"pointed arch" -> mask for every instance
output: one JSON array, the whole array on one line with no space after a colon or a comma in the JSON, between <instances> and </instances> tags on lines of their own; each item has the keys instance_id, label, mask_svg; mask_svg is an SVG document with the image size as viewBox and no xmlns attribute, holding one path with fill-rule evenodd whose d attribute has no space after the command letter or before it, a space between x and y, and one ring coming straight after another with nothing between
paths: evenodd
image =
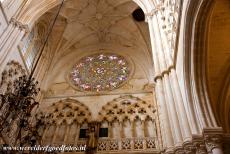
<instances>
[{"instance_id":1,"label":"pointed arch","mask_svg":"<svg viewBox=\"0 0 230 154\"><path fill-rule=\"evenodd\" d=\"M60 124L65 122L69 124L76 123L81 124L86 123L91 121L92 117L91 118L91 113L88 107L78 101L73 99L67 98L68 99L61 100L52 104L51 106L46 109L42 109L42 111L39 111L37 115L38 116L43 115L47 124L53 123Z\"/></svg>"},{"instance_id":2,"label":"pointed arch","mask_svg":"<svg viewBox=\"0 0 230 154\"><path fill-rule=\"evenodd\" d=\"M123 122L127 120L130 121L134 121L137 119L141 119L139 120L144 121L150 118L150 119L154 120L156 115L155 114L156 109L155 108L153 105L137 97L135 97L131 95L125 95L127 96L122 96L113 100L102 107L102 109L99 113L99 118L98 116L99 121L101 121L105 120L109 122L112 122L118 120L119 122Z\"/></svg>"}]
</instances>

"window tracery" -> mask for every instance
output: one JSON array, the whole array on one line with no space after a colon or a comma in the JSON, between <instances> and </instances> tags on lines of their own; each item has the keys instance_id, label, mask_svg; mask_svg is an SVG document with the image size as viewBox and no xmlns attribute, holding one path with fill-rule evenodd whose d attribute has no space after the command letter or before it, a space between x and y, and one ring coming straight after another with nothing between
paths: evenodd
<instances>
[{"instance_id":1,"label":"window tracery","mask_svg":"<svg viewBox=\"0 0 230 154\"><path fill-rule=\"evenodd\" d=\"M104 91L109 91L117 88L123 84L128 78L130 74L130 68L126 59L122 56L110 53L99 53L101 54L96 54L85 57L84 57L77 62L72 69L70 74L69 77L74 86L79 90L84 91L97 91L95 92Z\"/></svg>"},{"instance_id":2,"label":"window tracery","mask_svg":"<svg viewBox=\"0 0 230 154\"><path fill-rule=\"evenodd\" d=\"M32 68L33 62L36 57L37 56L39 51L41 48L41 46L44 42L45 38L47 34L47 28L48 26L46 22L45 21L41 21L37 23L29 33L22 38L21 43L18 47L23 56L24 59L26 64L27 68L30 69Z\"/></svg>"}]
</instances>

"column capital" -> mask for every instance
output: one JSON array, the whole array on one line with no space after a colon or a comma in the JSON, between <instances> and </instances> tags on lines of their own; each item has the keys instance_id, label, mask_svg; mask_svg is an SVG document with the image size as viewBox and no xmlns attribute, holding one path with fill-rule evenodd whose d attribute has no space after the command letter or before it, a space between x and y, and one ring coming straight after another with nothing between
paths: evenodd
<instances>
[{"instance_id":1,"label":"column capital","mask_svg":"<svg viewBox=\"0 0 230 154\"><path fill-rule=\"evenodd\" d=\"M23 29L26 33L30 32L30 29L28 24L25 24L13 17L12 17L10 21L10 23L14 25L14 26L19 28L19 29L23 31Z\"/></svg>"},{"instance_id":2,"label":"column capital","mask_svg":"<svg viewBox=\"0 0 230 154\"><path fill-rule=\"evenodd\" d=\"M184 151L186 154L190 154L195 153L196 149L193 143L191 142L185 142L184 144L183 142L183 147Z\"/></svg>"},{"instance_id":3,"label":"column capital","mask_svg":"<svg viewBox=\"0 0 230 154\"><path fill-rule=\"evenodd\" d=\"M218 128L206 128L203 130L203 134L207 150L209 151L207 152L211 152L214 148L220 148L222 149L223 132L223 129L220 127L216 127Z\"/></svg>"},{"instance_id":4,"label":"column capital","mask_svg":"<svg viewBox=\"0 0 230 154\"><path fill-rule=\"evenodd\" d=\"M155 76L154 79L155 83L158 79L162 79L166 73L168 76L172 69L175 69L175 67L176 66L172 65L170 66L166 69L164 70L160 73Z\"/></svg>"},{"instance_id":5,"label":"column capital","mask_svg":"<svg viewBox=\"0 0 230 154\"><path fill-rule=\"evenodd\" d=\"M194 146L197 153L202 154L207 154L207 152L204 140L203 141L203 136L201 135L193 135L193 139L192 142Z\"/></svg>"}]
</instances>

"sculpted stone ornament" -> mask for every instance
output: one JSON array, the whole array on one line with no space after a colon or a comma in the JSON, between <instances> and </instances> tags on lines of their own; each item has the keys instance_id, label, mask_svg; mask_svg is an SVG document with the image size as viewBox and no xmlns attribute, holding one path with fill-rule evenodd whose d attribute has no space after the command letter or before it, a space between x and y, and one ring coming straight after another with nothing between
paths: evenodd
<instances>
[{"instance_id":1,"label":"sculpted stone ornament","mask_svg":"<svg viewBox=\"0 0 230 154\"><path fill-rule=\"evenodd\" d=\"M184 152L187 154L194 154L196 150L195 146L190 142L186 143L182 146L184 147Z\"/></svg>"},{"instance_id":2,"label":"sculpted stone ornament","mask_svg":"<svg viewBox=\"0 0 230 154\"><path fill-rule=\"evenodd\" d=\"M205 144L203 137L204 136L195 136L194 134L192 141L192 143L195 149L194 148L194 153L201 154L207 154L207 152Z\"/></svg>"},{"instance_id":3,"label":"sculpted stone ornament","mask_svg":"<svg viewBox=\"0 0 230 154\"><path fill-rule=\"evenodd\" d=\"M208 152L213 152L211 151L215 148L219 148L222 149L222 135L216 134L218 135L212 134L214 135L210 134L212 135L205 135L204 138L205 138L205 142Z\"/></svg>"},{"instance_id":4,"label":"sculpted stone ornament","mask_svg":"<svg viewBox=\"0 0 230 154\"><path fill-rule=\"evenodd\" d=\"M16 27L17 27L21 30L25 30L26 33L30 32L30 29L28 24L25 24L20 21L19 21L15 18L11 18L10 23L11 23Z\"/></svg>"},{"instance_id":5,"label":"sculpted stone ornament","mask_svg":"<svg viewBox=\"0 0 230 154\"><path fill-rule=\"evenodd\" d=\"M208 152L211 153L221 153L219 154L223 153L222 148L223 150L222 145L223 133L223 129L220 127L216 127L218 128L207 128L203 130L203 134L205 142L206 147Z\"/></svg>"},{"instance_id":6,"label":"sculpted stone ornament","mask_svg":"<svg viewBox=\"0 0 230 154\"><path fill-rule=\"evenodd\" d=\"M198 141L194 142L195 149L197 153L202 154L207 154L206 146L205 146L204 142L200 141L196 142Z\"/></svg>"}]
</instances>

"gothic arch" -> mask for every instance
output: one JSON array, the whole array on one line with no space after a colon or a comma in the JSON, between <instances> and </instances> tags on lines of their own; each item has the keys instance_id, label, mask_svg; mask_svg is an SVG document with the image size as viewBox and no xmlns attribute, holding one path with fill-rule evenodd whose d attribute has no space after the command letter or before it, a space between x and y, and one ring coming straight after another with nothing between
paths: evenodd
<instances>
[{"instance_id":1,"label":"gothic arch","mask_svg":"<svg viewBox=\"0 0 230 154\"><path fill-rule=\"evenodd\" d=\"M91 118L91 113L88 108L88 107L76 100L72 99L64 99L66 100L61 100L57 102L52 104L51 106L46 109L39 112L37 114L40 118L42 114L43 115L45 119L45 123L48 124L54 123L56 124L60 124L66 122L69 124L71 124L75 122L79 124L88 123L91 121L92 117Z\"/></svg>"},{"instance_id":2,"label":"gothic arch","mask_svg":"<svg viewBox=\"0 0 230 154\"><path fill-rule=\"evenodd\" d=\"M156 113L155 115L156 110L152 103L151 104L137 97L135 97L131 95L126 95L128 96L122 96L113 100L102 107L102 109L99 113L99 121L106 121L111 122L116 121L123 122L127 120L131 122L133 122L136 120L138 120L145 121L149 119L154 120L156 119Z\"/></svg>"},{"instance_id":3,"label":"gothic arch","mask_svg":"<svg viewBox=\"0 0 230 154\"><path fill-rule=\"evenodd\" d=\"M229 110L230 109L229 102L229 58L226 60L229 47L224 44L224 36L221 34L229 34L228 29L224 27L229 21L229 16L225 16L225 13L228 14L226 9L229 5L229 1L199 0L199 2L192 1L188 2L185 18L186 19L185 23L184 40L185 40L184 47L184 54L185 56L183 60L184 65L185 87L188 101L192 108L190 108L193 112L197 120L196 122L200 134L202 129L209 127L217 128L219 126L223 127L225 132L230 132L229 117L230 117ZM218 33L218 21L222 21L223 27L220 27L223 33ZM217 66L214 68L221 67L220 71L216 71L219 69L210 69L210 66ZM214 93L213 94L213 89L218 89L217 83L221 88ZM209 73L215 71L217 72L217 76L210 76L216 73ZM218 47L213 45L216 38L215 44L218 44ZM213 65L209 65L212 59ZM220 59L221 53L223 58ZM223 8L220 6L228 6ZM216 30L216 34L212 32ZM211 79L217 80L213 82ZM221 11L217 11L221 9Z\"/></svg>"},{"instance_id":4,"label":"gothic arch","mask_svg":"<svg viewBox=\"0 0 230 154\"><path fill-rule=\"evenodd\" d=\"M42 140L42 144L74 144L78 143L80 130L81 127L88 124L91 120L92 119L91 114L91 113L88 108L88 107L76 100L72 99L64 99L52 104L52 105L45 109L41 109L37 112L35 116L37 120L42 121L42 125L40 126L39 133L40 133L42 137L41 142Z\"/></svg>"},{"instance_id":5,"label":"gothic arch","mask_svg":"<svg viewBox=\"0 0 230 154\"><path fill-rule=\"evenodd\" d=\"M199 130L199 133L201 133L201 130L207 127L217 127L217 122L212 109L207 84L206 62L208 43L208 37L210 20L213 8L215 1L211 0L200 0L199 2L195 2L191 1L188 3L187 8L185 15L185 19L187 19L184 24L185 28L184 34L184 46L183 44L184 52L184 57L183 62L184 66L185 86L187 98L189 103L192 107L191 110L194 110L191 112L196 119L197 126Z\"/></svg>"},{"instance_id":6,"label":"gothic arch","mask_svg":"<svg viewBox=\"0 0 230 154\"><path fill-rule=\"evenodd\" d=\"M133 149L137 150L141 150L146 148L146 150L152 150L157 149L160 143L159 136L156 135L158 130L157 125L156 119L157 121L157 116L155 107L153 104L131 95L126 95L114 99L103 106L99 114L98 120L102 123L108 125L109 136L104 140L100 138L98 145L98 151L106 151L107 149L112 150L119 150L118 141L122 142L120 149L123 150L129 150ZM109 139L112 145L106 144L106 139Z\"/></svg>"}]
</instances>

